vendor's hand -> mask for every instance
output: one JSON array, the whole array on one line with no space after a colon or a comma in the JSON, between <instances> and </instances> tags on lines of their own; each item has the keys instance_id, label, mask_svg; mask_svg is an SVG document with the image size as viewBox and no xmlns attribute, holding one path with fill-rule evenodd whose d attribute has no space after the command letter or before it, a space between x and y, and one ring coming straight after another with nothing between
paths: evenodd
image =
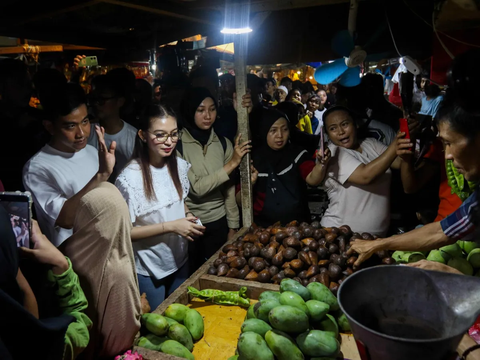
<instances>
[{"instance_id":1,"label":"vendor's hand","mask_svg":"<svg viewBox=\"0 0 480 360\"><path fill-rule=\"evenodd\" d=\"M172 228L173 232L183 237L184 237L190 241L194 241L193 236L201 236L206 229L204 226L198 225L196 223L197 218L190 215L185 218L179 219L172 222Z\"/></svg>"},{"instance_id":2,"label":"vendor's hand","mask_svg":"<svg viewBox=\"0 0 480 360\"><path fill-rule=\"evenodd\" d=\"M21 247L20 250L26 257L31 258L42 264L52 265L53 274L60 275L67 271L69 266L65 257L46 237L41 231L36 220L32 220L32 228L31 241L34 245L32 249Z\"/></svg>"},{"instance_id":3,"label":"vendor's hand","mask_svg":"<svg viewBox=\"0 0 480 360\"><path fill-rule=\"evenodd\" d=\"M229 229L229 231L227 237L227 241L232 239L234 237L237 232L237 230L235 229Z\"/></svg>"},{"instance_id":4,"label":"vendor's hand","mask_svg":"<svg viewBox=\"0 0 480 360\"><path fill-rule=\"evenodd\" d=\"M248 88L247 91L242 97L242 102L241 104L243 108L247 108L248 115L249 114L250 114L253 108L253 103L250 91ZM233 95L233 105L236 112L237 110L237 97L235 92Z\"/></svg>"},{"instance_id":5,"label":"vendor's hand","mask_svg":"<svg viewBox=\"0 0 480 360\"><path fill-rule=\"evenodd\" d=\"M73 62L73 66L74 70L77 70L79 64L82 59L86 58L86 55L78 55L74 58Z\"/></svg>"},{"instance_id":6,"label":"vendor's hand","mask_svg":"<svg viewBox=\"0 0 480 360\"><path fill-rule=\"evenodd\" d=\"M381 244L382 239L370 240L360 240L356 239L355 241L351 242L351 248L347 251L347 255L351 255L355 253L359 255L357 260L354 264L355 268L359 266L365 261L369 259L372 255L381 250L384 250L381 248Z\"/></svg>"},{"instance_id":7,"label":"vendor's hand","mask_svg":"<svg viewBox=\"0 0 480 360\"><path fill-rule=\"evenodd\" d=\"M396 139L396 154L405 161L410 161L411 157L413 154L413 144L411 140L412 139L408 139L402 138L406 135L405 134L404 132L399 132Z\"/></svg>"},{"instance_id":8,"label":"vendor's hand","mask_svg":"<svg viewBox=\"0 0 480 360\"><path fill-rule=\"evenodd\" d=\"M116 142L112 141L109 148L107 148L104 137L105 131L103 127L96 125L95 130L97 134L99 149L98 147L99 163L99 169L98 173L107 181L113 171L115 164L116 160L115 156Z\"/></svg>"},{"instance_id":9,"label":"vendor's hand","mask_svg":"<svg viewBox=\"0 0 480 360\"><path fill-rule=\"evenodd\" d=\"M251 182L252 186L255 185L255 184L258 179L258 171L252 164L251 167ZM253 164L253 161L252 162Z\"/></svg>"},{"instance_id":10,"label":"vendor's hand","mask_svg":"<svg viewBox=\"0 0 480 360\"><path fill-rule=\"evenodd\" d=\"M324 146L324 153L322 154L320 149L317 151L316 158L321 165L327 166L331 158L331 152L326 143Z\"/></svg>"},{"instance_id":11,"label":"vendor's hand","mask_svg":"<svg viewBox=\"0 0 480 360\"><path fill-rule=\"evenodd\" d=\"M242 139L242 134L240 133L235 140L234 153L231 161L234 163L235 167L239 166L241 161L246 154L250 152L252 147L250 144L251 144L251 140L240 143L241 137Z\"/></svg>"},{"instance_id":12,"label":"vendor's hand","mask_svg":"<svg viewBox=\"0 0 480 360\"><path fill-rule=\"evenodd\" d=\"M425 260L421 260L419 261L414 263L406 264L408 266L421 269L433 271L447 272L450 273L463 275L463 273L456 269L447 265L438 262Z\"/></svg>"}]
</instances>

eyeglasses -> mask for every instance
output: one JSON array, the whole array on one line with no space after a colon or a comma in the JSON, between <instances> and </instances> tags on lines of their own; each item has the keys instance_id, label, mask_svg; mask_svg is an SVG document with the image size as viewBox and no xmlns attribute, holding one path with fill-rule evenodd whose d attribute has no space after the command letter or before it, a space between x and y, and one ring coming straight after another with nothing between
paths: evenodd
<instances>
[{"instance_id":1,"label":"eyeglasses","mask_svg":"<svg viewBox=\"0 0 480 360\"><path fill-rule=\"evenodd\" d=\"M146 131L149 133L155 136L155 141L160 144L166 143L165 142L169 139L167 138L171 138L171 141L174 143L178 142L178 141L181 137L182 134L179 132L175 132L171 134L161 133L153 133L149 131Z\"/></svg>"}]
</instances>

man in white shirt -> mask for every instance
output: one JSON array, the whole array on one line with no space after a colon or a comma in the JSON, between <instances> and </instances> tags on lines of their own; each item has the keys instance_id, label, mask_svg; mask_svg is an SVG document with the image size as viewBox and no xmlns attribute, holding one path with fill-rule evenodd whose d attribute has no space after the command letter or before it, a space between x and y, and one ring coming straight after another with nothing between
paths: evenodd
<instances>
[{"instance_id":1,"label":"man in white shirt","mask_svg":"<svg viewBox=\"0 0 480 360\"><path fill-rule=\"evenodd\" d=\"M117 189L107 182L115 166L115 140L107 148L104 138L104 129L98 126L94 129L98 138L98 151L87 143L91 128L88 116L85 93L79 85L68 83L55 90L45 109L50 120L43 124L52 137L50 142L28 161L23 170L23 180L26 189L32 193L39 224L45 234L71 261L78 275L89 304L85 314L93 321L89 345L85 352L85 359L112 357L131 347L136 333L140 327L140 301L130 234L131 225L126 204Z\"/></svg>"},{"instance_id":2,"label":"man in white shirt","mask_svg":"<svg viewBox=\"0 0 480 360\"><path fill-rule=\"evenodd\" d=\"M115 161L115 141L107 149L103 136L104 131L97 126L96 131L100 139L101 148L99 151L86 143L90 133L90 124L87 111L85 94L80 86L75 84L66 84L64 89L56 95L55 105L50 106L55 109L48 110L51 121L44 121L44 126L51 135L51 141L27 162L23 170L23 180L25 188L32 193L39 224L44 233L57 247L72 234L73 223L80 199L89 191L108 179L112 172Z\"/></svg>"},{"instance_id":3,"label":"man in white shirt","mask_svg":"<svg viewBox=\"0 0 480 360\"><path fill-rule=\"evenodd\" d=\"M116 162L112 177L115 178L130 160L132 156L135 144L135 140L137 135L137 129L124 121L120 117L120 111L125 102L124 88L114 77L107 74L99 76L94 80L94 89L90 103L96 119L105 130L105 141L107 148L114 140L116 143ZM95 124L91 124L91 129L88 144L98 148L98 136L94 130Z\"/></svg>"}]
</instances>

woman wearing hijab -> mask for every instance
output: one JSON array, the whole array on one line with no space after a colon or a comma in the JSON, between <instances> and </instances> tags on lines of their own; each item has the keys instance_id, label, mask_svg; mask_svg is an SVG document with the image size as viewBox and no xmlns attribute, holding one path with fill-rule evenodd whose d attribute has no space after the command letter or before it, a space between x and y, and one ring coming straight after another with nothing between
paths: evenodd
<instances>
[{"instance_id":1,"label":"woman wearing hijab","mask_svg":"<svg viewBox=\"0 0 480 360\"><path fill-rule=\"evenodd\" d=\"M263 114L259 126L259 134L263 142L253 153L253 168L252 175L254 210L254 221L257 225L266 227L278 221L284 224L294 220L301 222L310 220L310 215L307 198L307 184L311 186L318 186L325 174L326 165L330 157L328 149L324 154L317 153L317 164L304 148L290 143L290 125L284 114L274 109L263 109Z\"/></svg>"},{"instance_id":2,"label":"woman wearing hijab","mask_svg":"<svg viewBox=\"0 0 480 360\"><path fill-rule=\"evenodd\" d=\"M238 229L240 225L238 208L235 199L234 183L230 181L230 175L239 165L244 155L250 151L251 146L249 141L240 144L241 134L237 137L234 148L228 139L218 136L212 128L217 116L217 104L214 98L206 88L191 88L182 101L182 119L184 128L182 134L182 142L177 145L177 150L187 162L191 164L188 176L190 183L190 190L186 203L192 216L198 217L206 228L204 235L189 244L189 253L190 269L192 273L217 251Z\"/></svg>"}]
</instances>

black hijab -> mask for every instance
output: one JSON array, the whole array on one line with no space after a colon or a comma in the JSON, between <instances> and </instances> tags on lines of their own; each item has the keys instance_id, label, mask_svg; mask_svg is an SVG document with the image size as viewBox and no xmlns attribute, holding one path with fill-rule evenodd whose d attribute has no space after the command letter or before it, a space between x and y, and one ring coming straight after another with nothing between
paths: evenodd
<instances>
[{"instance_id":1,"label":"black hijab","mask_svg":"<svg viewBox=\"0 0 480 360\"><path fill-rule=\"evenodd\" d=\"M272 170L278 173L290 166L292 161L298 154L300 149L296 146L292 145L289 139L287 144L281 150L273 150L267 143L267 136L274 123L281 118L285 118L289 122L288 118L284 113L272 108L263 107L262 110L261 117L259 117L258 130L258 135L260 140L258 149L253 155L254 165L259 172L268 172Z\"/></svg>"},{"instance_id":2,"label":"black hijab","mask_svg":"<svg viewBox=\"0 0 480 360\"><path fill-rule=\"evenodd\" d=\"M187 129L194 139L200 142L201 146L205 146L210 138L213 127L207 130L203 130L198 127L195 123L195 114L197 109L202 102L208 97L212 99L218 111L217 102L208 89L199 87L196 88L191 88L185 95L182 101L181 110L182 125Z\"/></svg>"},{"instance_id":3,"label":"black hijab","mask_svg":"<svg viewBox=\"0 0 480 360\"><path fill-rule=\"evenodd\" d=\"M39 320L23 307L23 294L18 285L16 278L19 267L19 261L15 237L11 225L9 215L4 208L0 205L0 318L2 322L0 329L0 358L5 359L31 359L62 360L65 346L65 334L69 325L75 319L70 315L63 315L52 318Z\"/></svg>"},{"instance_id":4,"label":"black hijab","mask_svg":"<svg viewBox=\"0 0 480 360\"><path fill-rule=\"evenodd\" d=\"M296 103L286 101L278 104L275 108L285 114L290 123L290 136L292 144L305 148L309 153L313 156L318 147L320 140L320 135L315 135L306 133L297 128L296 125L298 122L299 113L298 108Z\"/></svg>"}]
</instances>

